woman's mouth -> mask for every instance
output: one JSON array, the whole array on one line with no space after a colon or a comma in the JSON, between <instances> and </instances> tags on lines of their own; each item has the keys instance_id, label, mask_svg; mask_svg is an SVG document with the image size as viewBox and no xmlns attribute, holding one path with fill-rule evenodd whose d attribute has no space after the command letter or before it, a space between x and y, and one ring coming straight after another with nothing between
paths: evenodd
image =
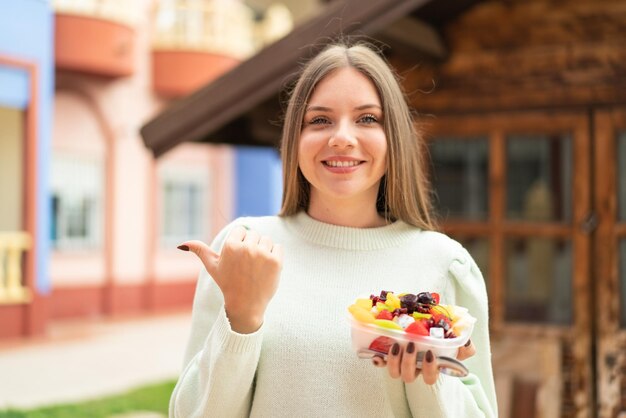
<instances>
[{"instance_id":1,"label":"woman's mouth","mask_svg":"<svg viewBox=\"0 0 626 418\"><path fill-rule=\"evenodd\" d=\"M345 161L330 160L326 161L322 161L324 165L329 166L327 167L345 168L354 167L359 165L364 162L363 161L353 160Z\"/></svg>"}]
</instances>

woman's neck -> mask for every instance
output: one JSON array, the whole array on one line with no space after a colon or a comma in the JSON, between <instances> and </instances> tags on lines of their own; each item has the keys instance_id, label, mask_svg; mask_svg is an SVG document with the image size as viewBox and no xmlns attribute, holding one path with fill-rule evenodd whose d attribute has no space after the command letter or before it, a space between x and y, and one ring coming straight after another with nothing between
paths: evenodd
<instances>
[{"instance_id":1,"label":"woman's neck","mask_svg":"<svg viewBox=\"0 0 626 418\"><path fill-rule=\"evenodd\" d=\"M310 217L319 221L330 224L358 228L370 228L383 226L388 224L387 220L377 212L375 204L371 204L367 205L353 202L339 201L333 203L317 201L312 199L307 212Z\"/></svg>"}]
</instances>

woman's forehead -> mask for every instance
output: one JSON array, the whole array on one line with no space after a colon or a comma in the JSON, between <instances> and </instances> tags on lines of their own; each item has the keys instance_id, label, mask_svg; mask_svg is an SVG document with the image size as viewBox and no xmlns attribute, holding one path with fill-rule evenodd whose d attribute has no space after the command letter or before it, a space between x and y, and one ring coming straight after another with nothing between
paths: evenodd
<instances>
[{"instance_id":1,"label":"woman's forehead","mask_svg":"<svg viewBox=\"0 0 626 418\"><path fill-rule=\"evenodd\" d=\"M307 104L307 108L311 106L327 106L329 102L341 102L345 101L359 103L354 106L361 106L365 104L371 104L380 107L380 102L379 93L375 85L369 77L352 67L345 67L333 71L321 79L314 88Z\"/></svg>"}]
</instances>

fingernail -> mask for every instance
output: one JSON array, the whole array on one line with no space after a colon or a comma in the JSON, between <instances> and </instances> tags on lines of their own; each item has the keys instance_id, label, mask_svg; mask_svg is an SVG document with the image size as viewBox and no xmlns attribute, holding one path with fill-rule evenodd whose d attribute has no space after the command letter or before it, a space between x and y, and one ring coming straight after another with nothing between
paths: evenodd
<instances>
[{"instance_id":1,"label":"fingernail","mask_svg":"<svg viewBox=\"0 0 626 418\"><path fill-rule=\"evenodd\" d=\"M188 246L183 244L184 245L179 245L177 248L183 251L189 251L189 247Z\"/></svg>"},{"instance_id":2,"label":"fingernail","mask_svg":"<svg viewBox=\"0 0 626 418\"><path fill-rule=\"evenodd\" d=\"M413 342L409 342L406 349L406 352L409 353L409 354L414 352L415 348L415 346Z\"/></svg>"},{"instance_id":3,"label":"fingernail","mask_svg":"<svg viewBox=\"0 0 626 418\"><path fill-rule=\"evenodd\" d=\"M431 363L434 359L434 358L433 354L431 350L428 350L426 353L425 358L426 362Z\"/></svg>"},{"instance_id":4,"label":"fingernail","mask_svg":"<svg viewBox=\"0 0 626 418\"><path fill-rule=\"evenodd\" d=\"M394 343L391 351L392 355L397 355L399 353L400 349L400 347L398 343Z\"/></svg>"},{"instance_id":5,"label":"fingernail","mask_svg":"<svg viewBox=\"0 0 626 418\"><path fill-rule=\"evenodd\" d=\"M467 343L463 346L465 347L469 347L471 344L471 339L468 339Z\"/></svg>"}]
</instances>

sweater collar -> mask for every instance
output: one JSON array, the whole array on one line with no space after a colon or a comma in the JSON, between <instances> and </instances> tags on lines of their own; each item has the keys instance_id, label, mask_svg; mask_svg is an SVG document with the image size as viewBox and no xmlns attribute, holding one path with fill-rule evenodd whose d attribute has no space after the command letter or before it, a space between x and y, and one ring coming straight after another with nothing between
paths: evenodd
<instances>
[{"instance_id":1,"label":"sweater collar","mask_svg":"<svg viewBox=\"0 0 626 418\"><path fill-rule=\"evenodd\" d=\"M288 226L309 241L324 246L349 250L373 250L401 246L418 229L401 221L397 221L385 226L369 228L360 228L335 225L322 222L311 218L304 210L286 219Z\"/></svg>"}]
</instances>

